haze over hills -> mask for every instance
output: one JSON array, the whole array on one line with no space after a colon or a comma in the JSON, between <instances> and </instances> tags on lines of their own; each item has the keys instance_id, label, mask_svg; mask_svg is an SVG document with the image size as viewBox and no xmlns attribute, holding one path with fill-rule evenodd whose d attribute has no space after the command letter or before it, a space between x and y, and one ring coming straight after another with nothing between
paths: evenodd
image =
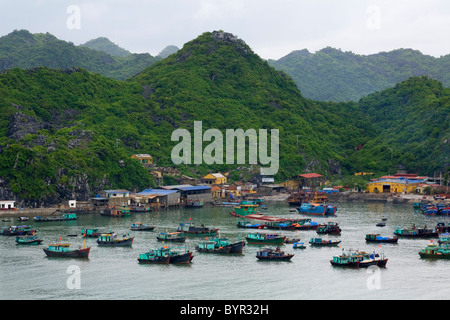
<instances>
[{"instance_id":1,"label":"haze over hills","mask_svg":"<svg viewBox=\"0 0 450 320\"><path fill-rule=\"evenodd\" d=\"M450 54L437 58L423 54L419 51L410 49L401 49L369 55L360 55L328 47L312 54L307 49L295 51L277 60L269 60L270 65L284 71L292 77L305 97L316 100L329 101L356 101L369 94L392 87L396 84L411 77L424 75L442 82L445 87L450 87Z\"/></svg>"},{"instance_id":2,"label":"haze over hills","mask_svg":"<svg viewBox=\"0 0 450 320\"><path fill-rule=\"evenodd\" d=\"M170 56L154 63L126 81L112 79L75 66L54 69L50 66L26 70L17 68L5 70L0 77L0 192L13 194L26 203L54 203L63 198L87 199L105 188L122 188L137 190L153 185L153 181L148 171L128 157L134 153L150 153L161 166L174 166L170 153L177 143L170 139L175 129L184 128L193 134L193 121L202 121L203 130L218 129L224 133L226 129L278 129L280 133L280 164L275 179L279 181L302 172L319 172L331 180L362 171L389 173L401 166L411 172L425 174L446 170L449 165L448 157L450 92L437 81L426 77L414 77L383 91L370 95L358 102L320 102L305 98L291 77L275 69L253 52L243 40L223 31L204 32ZM257 171L261 164L251 165L247 163L179 165L179 170L190 175L206 173L210 170L230 173L230 179L246 178ZM49 35L27 37L32 45ZM203 142L204 149L211 142Z\"/></svg>"}]
</instances>

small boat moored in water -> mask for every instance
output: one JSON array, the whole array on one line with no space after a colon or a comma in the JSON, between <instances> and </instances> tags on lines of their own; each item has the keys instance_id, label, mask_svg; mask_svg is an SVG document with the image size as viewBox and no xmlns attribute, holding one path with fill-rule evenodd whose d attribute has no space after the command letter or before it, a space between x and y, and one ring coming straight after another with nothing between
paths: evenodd
<instances>
[{"instance_id":1,"label":"small boat moored in water","mask_svg":"<svg viewBox=\"0 0 450 320\"><path fill-rule=\"evenodd\" d=\"M90 247L84 248L75 249L71 249L69 248L71 244L65 243L58 243L56 244L50 244L48 247L43 249L45 253L48 257L53 257L76 258L88 258L90 250Z\"/></svg>"},{"instance_id":2,"label":"small boat moored in water","mask_svg":"<svg viewBox=\"0 0 450 320\"><path fill-rule=\"evenodd\" d=\"M348 251L344 252L340 255L333 256L333 259L329 261L333 266L337 266L359 268L366 268L372 266L385 267L387 263L388 259L384 257L384 253L380 254L374 252L370 254L365 252L355 251Z\"/></svg>"},{"instance_id":3,"label":"small boat moored in water","mask_svg":"<svg viewBox=\"0 0 450 320\"><path fill-rule=\"evenodd\" d=\"M341 230L338 223L330 221L324 224L320 224L317 229L316 232L319 234L340 234Z\"/></svg>"},{"instance_id":4,"label":"small boat moored in water","mask_svg":"<svg viewBox=\"0 0 450 320\"><path fill-rule=\"evenodd\" d=\"M294 254L285 254L284 250L282 252L278 246L275 250L271 248L265 248L261 251L257 251L256 258L263 261L290 261Z\"/></svg>"},{"instance_id":5,"label":"small boat moored in water","mask_svg":"<svg viewBox=\"0 0 450 320\"><path fill-rule=\"evenodd\" d=\"M447 243L441 244L439 245L431 243L426 247L420 251L419 252L420 257L423 258L450 259L450 245Z\"/></svg>"},{"instance_id":6,"label":"small boat moored in water","mask_svg":"<svg viewBox=\"0 0 450 320\"><path fill-rule=\"evenodd\" d=\"M114 233L110 233L106 234L102 234L98 237L97 242L98 245L103 246L131 246L133 242L134 238L133 236L125 235L121 238L117 237L118 236Z\"/></svg>"},{"instance_id":7,"label":"small boat moored in water","mask_svg":"<svg viewBox=\"0 0 450 320\"><path fill-rule=\"evenodd\" d=\"M311 238L309 242L311 246L336 246L342 241L338 240L325 240L322 238Z\"/></svg>"},{"instance_id":8,"label":"small boat moored in water","mask_svg":"<svg viewBox=\"0 0 450 320\"><path fill-rule=\"evenodd\" d=\"M302 242L297 242L293 244L293 248L296 249L305 249L306 247L306 245Z\"/></svg>"},{"instance_id":9,"label":"small boat moored in water","mask_svg":"<svg viewBox=\"0 0 450 320\"><path fill-rule=\"evenodd\" d=\"M68 221L77 220L78 218L76 214L77 213L63 213L61 216L57 217L50 216L44 217L38 216L34 218L34 221L37 222L43 222L62 221Z\"/></svg>"},{"instance_id":10,"label":"small boat moored in water","mask_svg":"<svg viewBox=\"0 0 450 320\"><path fill-rule=\"evenodd\" d=\"M154 226L150 226L142 223L143 222L137 222L132 224L130 229L133 231L153 231L155 227Z\"/></svg>"},{"instance_id":11,"label":"small boat moored in water","mask_svg":"<svg viewBox=\"0 0 450 320\"><path fill-rule=\"evenodd\" d=\"M166 246L156 249L151 249L148 253L140 254L138 258L139 263L148 264L188 264L192 261L193 257L192 252L188 251L185 246L185 252L183 253L175 251L171 248Z\"/></svg>"},{"instance_id":12,"label":"small boat moored in water","mask_svg":"<svg viewBox=\"0 0 450 320\"><path fill-rule=\"evenodd\" d=\"M278 234L269 234L261 233L257 232L259 233L253 233L247 234L246 239L249 244L283 244L286 238L285 236L282 236Z\"/></svg>"},{"instance_id":13,"label":"small boat moored in water","mask_svg":"<svg viewBox=\"0 0 450 320\"><path fill-rule=\"evenodd\" d=\"M414 224L413 227L409 229L408 228L396 227L393 233L399 237L416 238L429 238L438 237L439 234L437 230L433 229L429 229L425 227L423 228L416 228Z\"/></svg>"},{"instance_id":14,"label":"small boat moored in water","mask_svg":"<svg viewBox=\"0 0 450 320\"><path fill-rule=\"evenodd\" d=\"M39 244L44 241L43 240L38 238L38 236L34 235L24 235L20 236L17 236L16 239L16 243L18 244L22 244L35 245Z\"/></svg>"},{"instance_id":15,"label":"small boat moored in water","mask_svg":"<svg viewBox=\"0 0 450 320\"><path fill-rule=\"evenodd\" d=\"M218 229L216 228L205 227L203 224L199 227L196 227L193 223L189 222L187 223L180 223L179 228L178 226L177 231L182 232L183 232L187 235L213 235L217 233Z\"/></svg>"},{"instance_id":16,"label":"small boat moored in water","mask_svg":"<svg viewBox=\"0 0 450 320\"><path fill-rule=\"evenodd\" d=\"M157 236L157 240L160 241L181 242L185 242L186 238L186 237L183 232L162 232Z\"/></svg>"},{"instance_id":17,"label":"small boat moored in water","mask_svg":"<svg viewBox=\"0 0 450 320\"><path fill-rule=\"evenodd\" d=\"M367 242L386 243L396 243L398 242L398 238L396 237L392 238L390 237L384 237L379 234L366 234L365 239Z\"/></svg>"}]
</instances>

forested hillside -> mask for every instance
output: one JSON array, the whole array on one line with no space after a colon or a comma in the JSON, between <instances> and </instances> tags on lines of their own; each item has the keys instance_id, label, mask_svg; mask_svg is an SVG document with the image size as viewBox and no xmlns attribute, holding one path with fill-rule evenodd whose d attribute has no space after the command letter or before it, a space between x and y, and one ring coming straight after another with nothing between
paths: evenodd
<instances>
[{"instance_id":1,"label":"forested hillside","mask_svg":"<svg viewBox=\"0 0 450 320\"><path fill-rule=\"evenodd\" d=\"M387 90L369 96L359 102L318 102L304 98L293 80L286 73L276 70L254 53L246 43L232 34L217 31L205 33L187 43L177 52L153 64L139 74L124 81L111 79L77 67L64 69L37 68L28 70L10 69L0 73L0 189L12 192L27 203L54 203L63 198L87 199L105 188L122 188L137 190L153 185L149 172L129 157L134 153L150 153L160 166L174 166L170 152L177 143L171 140L172 131L183 127L193 134L194 121L202 121L203 130L218 129L225 134L225 129L278 129L280 133L280 168L275 176L276 182L303 172L318 172L332 180L361 171L389 173L401 166L413 173L431 174L436 170L444 170L448 165L449 92L439 82L426 78L413 78ZM260 165L219 164L203 165L178 165L181 172L199 176L211 170L231 173L231 178L239 178L242 171L257 172ZM210 142L203 142L204 149Z\"/></svg>"},{"instance_id":2,"label":"forested hillside","mask_svg":"<svg viewBox=\"0 0 450 320\"><path fill-rule=\"evenodd\" d=\"M316 100L329 101L356 101L369 94L389 88L411 77L424 75L442 82L445 87L450 87L450 54L439 58L425 55L416 50L408 49L401 49L369 55L361 55L328 47L312 54L307 49L295 51L278 60L270 60L269 63L277 69L284 71L292 77L305 97Z\"/></svg>"}]
</instances>

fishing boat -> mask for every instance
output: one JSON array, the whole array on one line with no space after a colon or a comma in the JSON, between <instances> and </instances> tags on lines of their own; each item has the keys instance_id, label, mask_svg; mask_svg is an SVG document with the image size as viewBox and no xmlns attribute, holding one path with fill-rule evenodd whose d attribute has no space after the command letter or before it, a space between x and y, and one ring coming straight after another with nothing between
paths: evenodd
<instances>
[{"instance_id":1,"label":"fishing boat","mask_svg":"<svg viewBox=\"0 0 450 320\"><path fill-rule=\"evenodd\" d=\"M284 250L282 252L278 246L275 250L271 248L265 248L261 251L257 251L256 257L258 260L267 261L290 261L294 254L285 254Z\"/></svg>"},{"instance_id":2,"label":"fishing boat","mask_svg":"<svg viewBox=\"0 0 450 320\"><path fill-rule=\"evenodd\" d=\"M438 233L443 233L450 232L450 224L445 224L445 222L438 222L435 228Z\"/></svg>"},{"instance_id":3,"label":"fishing boat","mask_svg":"<svg viewBox=\"0 0 450 320\"><path fill-rule=\"evenodd\" d=\"M289 221L275 222L267 222L263 225L266 229L279 230L295 230L297 226L299 227L300 225L294 222Z\"/></svg>"},{"instance_id":4,"label":"fishing boat","mask_svg":"<svg viewBox=\"0 0 450 320\"><path fill-rule=\"evenodd\" d=\"M187 264L191 262L193 258L192 252L188 251L185 246L185 252L183 253L176 251L171 248L164 246L165 247L150 250L146 253L140 254L138 259L139 263L148 264Z\"/></svg>"},{"instance_id":5,"label":"fishing boat","mask_svg":"<svg viewBox=\"0 0 450 320\"><path fill-rule=\"evenodd\" d=\"M226 246L231 247L229 253L242 253L243 249L244 245L245 247L245 243L244 241L240 241L240 236L238 242L232 243L231 244L228 238L217 238L211 239L219 246Z\"/></svg>"},{"instance_id":6,"label":"fishing boat","mask_svg":"<svg viewBox=\"0 0 450 320\"><path fill-rule=\"evenodd\" d=\"M163 232L158 235L157 236L157 240L160 241L179 242L185 242L186 238L186 237L183 232Z\"/></svg>"},{"instance_id":7,"label":"fishing boat","mask_svg":"<svg viewBox=\"0 0 450 320\"><path fill-rule=\"evenodd\" d=\"M17 236L16 239L16 243L18 244L37 245L43 242L43 240L38 238L38 236L34 235L24 235L22 236Z\"/></svg>"},{"instance_id":8,"label":"fishing boat","mask_svg":"<svg viewBox=\"0 0 450 320\"><path fill-rule=\"evenodd\" d=\"M392 237L384 237L379 234L366 234L365 239L367 242L384 243L396 243L398 242L398 238L396 237L390 238Z\"/></svg>"},{"instance_id":9,"label":"fishing boat","mask_svg":"<svg viewBox=\"0 0 450 320\"><path fill-rule=\"evenodd\" d=\"M296 249L305 249L306 247L306 245L302 242L297 242L293 244L293 248Z\"/></svg>"},{"instance_id":10,"label":"fishing boat","mask_svg":"<svg viewBox=\"0 0 450 320\"><path fill-rule=\"evenodd\" d=\"M216 228L205 227L203 224L199 227L196 227L193 223L189 222L185 223L180 223L176 231L183 232L187 235L213 235L217 233L218 229Z\"/></svg>"},{"instance_id":11,"label":"fishing boat","mask_svg":"<svg viewBox=\"0 0 450 320\"><path fill-rule=\"evenodd\" d=\"M196 249L196 250L200 252L213 253L229 253L231 249L231 246L224 246L218 245L215 241L209 240L205 241L202 241L197 244Z\"/></svg>"},{"instance_id":12,"label":"fishing boat","mask_svg":"<svg viewBox=\"0 0 450 320\"><path fill-rule=\"evenodd\" d=\"M439 208L434 205L430 205L432 206L427 206L422 209L423 214L428 215L435 215L439 214Z\"/></svg>"},{"instance_id":13,"label":"fishing boat","mask_svg":"<svg viewBox=\"0 0 450 320\"><path fill-rule=\"evenodd\" d=\"M315 215L325 215L326 213L327 207L317 203L313 203L307 202L309 203L302 203L301 206L297 208L298 212L302 214Z\"/></svg>"},{"instance_id":14,"label":"fishing boat","mask_svg":"<svg viewBox=\"0 0 450 320\"><path fill-rule=\"evenodd\" d=\"M340 234L341 230L338 223L330 221L324 224L320 224L317 229L316 232L319 234Z\"/></svg>"},{"instance_id":15,"label":"fishing boat","mask_svg":"<svg viewBox=\"0 0 450 320\"><path fill-rule=\"evenodd\" d=\"M118 236L114 233L110 233L106 234L101 234L96 241L99 246L131 246L133 242L134 238L133 236L125 235L121 238L117 237Z\"/></svg>"},{"instance_id":16,"label":"fishing boat","mask_svg":"<svg viewBox=\"0 0 450 320\"><path fill-rule=\"evenodd\" d=\"M335 215L337 211L337 206L330 205L328 204L324 204L324 205L326 208L325 215Z\"/></svg>"},{"instance_id":17,"label":"fishing boat","mask_svg":"<svg viewBox=\"0 0 450 320\"><path fill-rule=\"evenodd\" d=\"M263 224L256 223L252 223L249 221L238 221L237 223L237 227L240 228L260 229L264 229L265 225Z\"/></svg>"},{"instance_id":18,"label":"fishing boat","mask_svg":"<svg viewBox=\"0 0 450 320\"><path fill-rule=\"evenodd\" d=\"M150 226L142 223L143 222L136 222L131 225L131 230L134 231L153 231L155 227L154 226Z\"/></svg>"},{"instance_id":19,"label":"fishing boat","mask_svg":"<svg viewBox=\"0 0 450 320\"><path fill-rule=\"evenodd\" d=\"M333 259L329 261L333 266L337 266L359 268L366 268L372 266L385 267L387 263L388 259L384 257L384 253L380 254L374 252L370 254L365 252L356 251L354 252L350 251L346 251L340 255L333 256Z\"/></svg>"},{"instance_id":20,"label":"fishing boat","mask_svg":"<svg viewBox=\"0 0 450 320\"><path fill-rule=\"evenodd\" d=\"M19 216L17 220L20 221L28 221L29 219L29 218L25 216L21 216L20 218Z\"/></svg>"},{"instance_id":21,"label":"fishing boat","mask_svg":"<svg viewBox=\"0 0 450 320\"><path fill-rule=\"evenodd\" d=\"M30 226L26 225L21 225L23 226L13 226L5 227L0 230L0 235L9 236L32 235L34 234L36 230L33 230Z\"/></svg>"},{"instance_id":22,"label":"fishing boat","mask_svg":"<svg viewBox=\"0 0 450 320\"><path fill-rule=\"evenodd\" d=\"M311 246L336 246L342 241L338 240L326 240L322 238L311 238L309 242Z\"/></svg>"},{"instance_id":23,"label":"fishing boat","mask_svg":"<svg viewBox=\"0 0 450 320\"><path fill-rule=\"evenodd\" d=\"M65 243L58 243L56 244L50 244L48 247L43 249L45 253L48 257L57 257L80 258L88 258L90 250L90 247L86 247L77 249L71 249L69 248L71 244Z\"/></svg>"},{"instance_id":24,"label":"fishing boat","mask_svg":"<svg viewBox=\"0 0 450 320\"><path fill-rule=\"evenodd\" d=\"M408 229L409 228L396 227L393 233L399 237L414 238L431 238L438 237L439 233L434 229L427 229L426 227L422 228L416 228L413 224L413 227Z\"/></svg>"},{"instance_id":25,"label":"fishing boat","mask_svg":"<svg viewBox=\"0 0 450 320\"><path fill-rule=\"evenodd\" d=\"M450 233L441 233L439 237L438 243L441 244L450 244Z\"/></svg>"},{"instance_id":26,"label":"fishing boat","mask_svg":"<svg viewBox=\"0 0 450 320\"><path fill-rule=\"evenodd\" d=\"M317 222L313 221L310 220L312 219L306 218L302 219L298 219L294 221L297 225L295 229L298 230L305 230L316 229L320 226L319 225Z\"/></svg>"},{"instance_id":27,"label":"fishing boat","mask_svg":"<svg viewBox=\"0 0 450 320\"><path fill-rule=\"evenodd\" d=\"M419 252L420 257L423 258L450 259L450 246L449 244L445 244L439 245L431 243L432 244L428 244L425 248L420 251Z\"/></svg>"},{"instance_id":28,"label":"fishing boat","mask_svg":"<svg viewBox=\"0 0 450 320\"><path fill-rule=\"evenodd\" d=\"M278 234L274 234L256 233L249 233L251 234L247 234L246 239L249 244L283 244L286 238L285 236L282 236Z\"/></svg>"},{"instance_id":29,"label":"fishing boat","mask_svg":"<svg viewBox=\"0 0 450 320\"><path fill-rule=\"evenodd\" d=\"M441 215L449 215L450 213L450 206L448 205L447 205L444 207L439 208L438 214Z\"/></svg>"},{"instance_id":30,"label":"fishing boat","mask_svg":"<svg viewBox=\"0 0 450 320\"><path fill-rule=\"evenodd\" d=\"M63 221L68 221L77 220L78 218L76 213L63 213L61 216L57 217L49 217L51 216L46 217L42 217L40 216L34 217L34 221L37 222L44 222Z\"/></svg>"},{"instance_id":31,"label":"fishing boat","mask_svg":"<svg viewBox=\"0 0 450 320\"><path fill-rule=\"evenodd\" d=\"M106 233L107 232L102 232L97 228L85 228L87 229L82 229L82 233L81 233L83 237L93 238L97 238L101 235ZM112 233L111 231L108 233Z\"/></svg>"},{"instance_id":32,"label":"fishing boat","mask_svg":"<svg viewBox=\"0 0 450 320\"><path fill-rule=\"evenodd\" d=\"M138 259L139 263L152 264L169 264L170 258L170 257L169 253L167 249L159 248L161 249L152 249L145 253L139 255Z\"/></svg>"}]
</instances>

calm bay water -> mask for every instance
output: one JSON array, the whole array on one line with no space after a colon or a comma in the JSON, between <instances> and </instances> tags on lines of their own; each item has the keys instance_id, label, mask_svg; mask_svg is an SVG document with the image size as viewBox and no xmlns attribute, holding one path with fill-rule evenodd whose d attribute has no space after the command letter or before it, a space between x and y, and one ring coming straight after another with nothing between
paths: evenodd
<instances>
[{"instance_id":1,"label":"calm bay water","mask_svg":"<svg viewBox=\"0 0 450 320\"><path fill-rule=\"evenodd\" d=\"M167 230L174 231L180 222L187 222L189 218L198 225L219 227L220 236L227 237L232 241L243 240L250 229L236 228L237 219L229 215L232 208L208 208L136 214L132 217L118 218L104 217L98 214L80 215L78 221L37 223L31 220L27 223L33 226L44 243L38 246L17 245L14 237L0 237L0 299L54 299L75 300L79 299L128 300L154 299L173 300L254 300L349 299L448 299L450 292L450 261L421 259L417 253L431 241L424 239L400 239L398 244L385 244L380 248L375 244L367 244L364 238L366 233L377 233L392 237L395 226L435 226L438 221L449 222L444 218L426 217L410 205L397 205L378 203L339 203L337 215L333 218L311 217L313 221L322 222L330 220L339 222L342 232L340 236L330 236L326 238L340 238L342 248L384 252L389 260L387 266L374 273L365 269L349 269L333 267L329 261L335 255L340 253L342 249L338 247L313 248L308 245L306 249L293 249L291 244L282 245L282 250L296 254L290 262L259 262L255 256L260 246L245 245L243 255L219 255L196 252L194 248L200 238L187 238L186 245L195 254L191 265L140 265L137 260L139 254L162 245L156 238L157 233ZM92 246L89 260L47 258L42 249L49 243L58 242L58 237L76 247L82 245L81 228L110 229L121 235L130 232L130 224L137 221L156 226L154 232L131 232L136 236L132 247L99 248L93 238L86 239L86 246ZM269 203L263 214L296 218L298 214L290 212L290 207L283 203ZM291 238L299 238L306 244L311 237L319 236L314 230L302 231L286 231L280 232ZM72 274L69 269L75 265L80 271L80 289L69 289L67 283ZM386 227L376 227L383 216L387 216ZM2 226L7 226L8 222L1 222ZM68 234L79 234L70 238Z\"/></svg>"}]
</instances>

